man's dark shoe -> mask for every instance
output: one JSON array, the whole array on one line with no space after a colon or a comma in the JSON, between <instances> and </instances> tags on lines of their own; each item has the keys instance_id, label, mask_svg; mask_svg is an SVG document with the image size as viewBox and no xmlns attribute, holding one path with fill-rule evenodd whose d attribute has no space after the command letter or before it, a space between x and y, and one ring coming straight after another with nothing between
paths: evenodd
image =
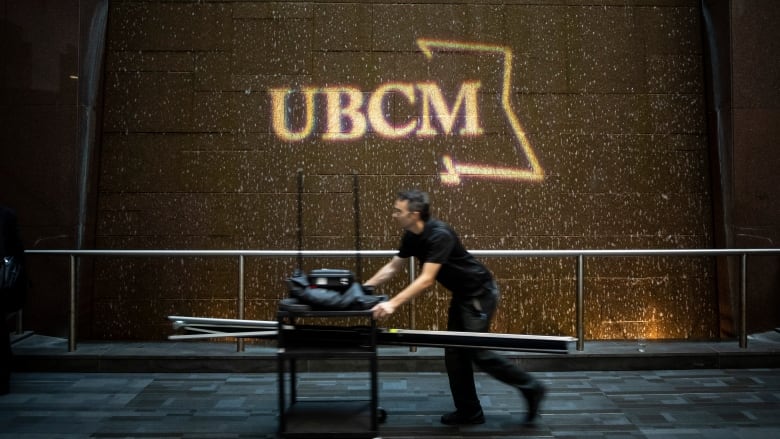
<instances>
[{"instance_id":1,"label":"man's dark shoe","mask_svg":"<svg viewBox=\"0 0 780 439\"><path fill-rule=\"evenodd\" d=\"M528 411L525 422L529 424L535 422L538 415L540 404L546 393L546 389L542 384L537 382L534 386L528 389L522 389L522 392L527 401L528 407Z\"/></svg>"},{"instance_id":2,"label":"man's dark shoe","mask_svg":"<svg viewBox=\"0 0 780 439\"><path fill-rule=\"evenodd\" d=\"M447 425L470 425L483 424L485 421L484 415L481 409L477 412L469 415L456 411L442 415L441 418L441 423Z\"/></svg>"}]
</instances>

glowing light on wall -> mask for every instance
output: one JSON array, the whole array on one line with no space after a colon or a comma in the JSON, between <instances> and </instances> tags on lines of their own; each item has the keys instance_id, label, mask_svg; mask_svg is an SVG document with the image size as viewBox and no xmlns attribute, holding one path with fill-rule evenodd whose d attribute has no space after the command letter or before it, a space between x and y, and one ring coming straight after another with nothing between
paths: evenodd
<instances>
[{"instance_id":1,"label":"glowing light on wall","mask_svg":"<svg viewBox=\"0 0 780 439\"><path fill-rule=\"evenodd\" d=\"M459 52L473 52L495 54L503 57L503 71L501 101L501 106L506 116L512 132L519 144L517 152L527 160L529 168L502 167L488 164L464 163L455 162L447 154L441 159L446 171L440 173L441 183L454 185L460 183L463 178L483 178L507 180L532 181L540 181L544 179L544 172L527 138L520 122L512 108L510 99L511 91L512 50L504 46L442 40L433 40L421 38L416 41L418 45L429 60L433 58L434 52L440 51Z\"/></svg>"},{"instance_id":2,"label":"glowing light on wall","mask_svg":"<svg viewBox=\"0 0 780 439\"><path fill-rule=\"evenodd\" d=\"M272 123L272 127L277 136L284 141L300 141L310 136L314 126L314 96L317 90L316 88L306 87L301 92L305 98L305 121L304 125L300 130L296 131L289 129L290 124L287 115L287 99L293 90L285 89L274 89L270 90L273 111Z\"/></svg>"},{"instance_id":3,"label":"glowing light on wall","mask_svg":"<svg viewBox=\"0 0 780 439\"><path fill-rule=\"evenodd\" d=\"M490 165L484 165L464 163L457 163L448 155L443 155L442 160L445 171L440 173L440 179L444 184L453 185L459 184L462 177L481 178L496 180L532 180L536 181L536 177L529 178L529 171L510 167L501 167ZM541 180L544 175L540 175L537 179Z\"/></svg>"},{"instance_id":4,"label":"glowing light on wall","mask_svg":"<svg viewBox=\"0 0 780 439\"><path fill-rule=\"evenodd\" d=\"M440 85L433 81L415 83L395 82L384 83L368 94L353 86L303 87L298 92L289 88L274 88L270 89L272 128L278 139L289 142L302 141L314 135L316 122L315 95L324 99L324 122L320 128L323 141L351 141L361 139L370 131L383 138L400 139L409 137L426 138L440 135L455 135L474 138L484 134L480 117L478 93L483 83L474 79L462 82L452 105L448 105ZM451 152L440 157L443 169L440 173L441 183L448 185L457 185L465 178L477 178L499 180L530 181L543 181L544 173L526 136L519 119L512 109L510 100L511 90L512 50L503 46L420 38L416 41L424 56L431 62L436 52L455 52L497 55L503 58L503 72L500 105L517 144L512 146L525 166L512 167L490 164L461 162L453 159ZM420 105L416 116L400 122L388 120L385 110L388 101L392 96L399 105L407 105L411 110ZM303 115L291 121L291 101L304 108Z\"/></svg>"},{"instance_id":5,"label":"glowing light on wall","mask_svg":"<svg viewBox=\"0 0 780 439\"><path fill-rule=\"evenodd\" d=\"M414 132L417 137L432 137L440 134L449 135L453 134L459 114L464 113L463 126L454 133L463 136L477 136L483 134L478 109L478 91L481 86L480 81L467 81L462 83L452 107L448 106L440 86L432 81L414 84L404 83L384 83L369 95L367 111L363 113L364 93L357 88L349 86L314 88L306 87L299 92L303 97L305 110L303 127L297 130L292 127L288 115L290 111L290 98L295 93L293 89L275 88L270 90L272 109L272 127L278 138L287 141L301 141L315 134L315 95L321 95L325 102L325 118L322 139L328 141L341 141L356 140L365 136L370 126L380 137L393 138L404 137ZM417 102L416 91L421 95L420 121L412 120L403 125L395 126L385 116L383 107L389 95L401 95L411 106ZM434 125L433 121L438 122L438 128Z\"/></svg>"}]
</instances>

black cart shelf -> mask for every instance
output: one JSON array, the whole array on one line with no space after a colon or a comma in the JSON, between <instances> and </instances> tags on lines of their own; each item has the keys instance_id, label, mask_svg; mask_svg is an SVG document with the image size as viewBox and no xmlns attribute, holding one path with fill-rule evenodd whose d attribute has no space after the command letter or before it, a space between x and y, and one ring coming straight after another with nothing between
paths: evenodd
<instances>
[{"instance_id":1,"label":"black cart shelf","mask_svg":"<svg viewBox=\"0 0 780 439\"><path fill-rule=\"evenodd\" d=\"M386 417L386 413L378 407L377 324L370 311L280 311L278 313L278 351L277 355L279 412L279 437L286 438L374 438L379 436L378 423ZM317 398L299 398L297 387L297 360L324 360L328 359L350 360L354 362L365 361L369 374L370 390L365 399ZM341 326L330 324L317 325L301 324L301 320L321 322L331 322L335 319L360 321L361 325L353 326Z\"/></svg>"}]
</instances>

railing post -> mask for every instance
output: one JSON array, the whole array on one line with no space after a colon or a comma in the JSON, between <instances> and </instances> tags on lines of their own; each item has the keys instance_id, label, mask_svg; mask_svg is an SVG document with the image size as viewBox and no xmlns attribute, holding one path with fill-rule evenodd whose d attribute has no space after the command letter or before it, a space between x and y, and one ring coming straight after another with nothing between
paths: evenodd
<instances>
[{"instance_id":1,"label":"railing post","mask_svg":"<svg viewBox=\"0 0 780 439\"><path fill-rule=\"evenodd\" d=\"M76 316L77 312L76 307L77 307L76 292L76 257L73 253L69 255L70 263L70 276L69 274L70 288L69 306L68 317L68 352L72 352L76 351Z\"/></svg>"},{"instance_id":2,"label":"railing post","mask_svg":"<svg viewBox=\"0 0 780 439\"><path fill-rule=\"evenodd\" d=\"M415 308L414 303L415 299L413 298L408 306L409 312L410 323L411 329L416 329L416 325ZM411 284L416 279L415 261L415 257L409 257L409 283ZM415 346L410 346L410 352L417 352L417 347Z\"/></svg>"},{"instance_id":3,"label":"railing post","mask_svg":"<svg viewBox=\"0 0 780 439\"><path fill-rule=\"evenodd\" d=\"M740 348L747 348L746 310L746 278L747 274L746 270L747 258L747 253L743 253L741 256L740 265L740 278L739 301L740 307L739 311L740 315L739 332L739 344Z\"/></svg>"},{"instance_id":4,"label":"railing post","mask_svg":"<svg viewBox=\"0 0 780 439\"><path fill-rule=\"evenodd\" d=\"M244 283L245 262L245 258L243 254L240 254L238 262L239 262L238 287L238 298L237 302L238 312L238 319L240 320L244 319L245 300ZM243 338L237 338L237 352L244 352L245 348Z\"/></svg>"},{"instance_id":5,"label":"railing post","mask_svg":"<svg viewBox=\"0 0 780 439\"><path fill-rule=\"evenodd\" d=\"M578 351L584 351L584 257L581 253L577 258L576 275L576 325L577 338L576 347Z\"/></svg>"}]
</instances>

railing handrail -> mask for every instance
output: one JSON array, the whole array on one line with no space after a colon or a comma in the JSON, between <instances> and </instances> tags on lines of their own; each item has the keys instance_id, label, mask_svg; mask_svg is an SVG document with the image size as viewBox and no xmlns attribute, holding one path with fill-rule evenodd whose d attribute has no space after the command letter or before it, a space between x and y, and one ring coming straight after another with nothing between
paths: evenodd
<instances>
[{"instance_id":1,"label":"railing handrail","mask_svg":"<svg viewBox=\"0 0 780 439\"><path fill-rule=\"evenodd\" d=\"M704 249L598 249L544 250L469 250L472 255L484 257L576 257L576 315L577 349L584 350L584 257L679 256L740 256L739 287L739 345L743 348L747 348L746 317L746 264L748 255L767 255L780 254L780 248L708 248ZM76 351L76 257L81 256L192 256L196 257L231 256L239 258L238 319L243 318L244 304L244 258L248 256L265 257L391 257L397 254L397 250L193 250L73 249L31 249L24 252L33 255L68 255L70 260L70 291L68 351ZM410 260L410 282L415 278L414 263ZM243 340L239 339L238 350L243 352ZM410 307L411 319L414 327L413 307Z\"/></svg>"},{"instance_id":2,"label":"railing handrail","mask_svg":"<svg viewBox=\"0 0 780 439\"><path fill-rule=\"evenodd\" d=\"M186 250L179 249L163 250L137 249L28 249L24 253L45 255L104 256L246 256L269 257L354 257L358 256L377 257L391 257L397 254L397 250L238 250L208 250L204 249ZM708 248L704 249L590 249L524 250L468 250L473 256L500 257L562 257L597 256L708 256L754 254L780 254L780 248L740 248L718 249Z\"/></svg>"},{"instance_id":3,"label":"railing handrail","mask_svg":"<svg viewBox=\"0 0 780 439\"><path fill-rule=\"evenodd\" d=\"M24 253L35 254L90 256L246 256L269 257L337 257L366 256L374 257L383 256L392 256L396 254L397 250L304 250L300 251L292 250L207 250L203 249L187 250L175 249L171 250L115 249L89 249L85 250L65 249L50 249L45 250L26 250Z\"/></svg>"}]
</instances>

